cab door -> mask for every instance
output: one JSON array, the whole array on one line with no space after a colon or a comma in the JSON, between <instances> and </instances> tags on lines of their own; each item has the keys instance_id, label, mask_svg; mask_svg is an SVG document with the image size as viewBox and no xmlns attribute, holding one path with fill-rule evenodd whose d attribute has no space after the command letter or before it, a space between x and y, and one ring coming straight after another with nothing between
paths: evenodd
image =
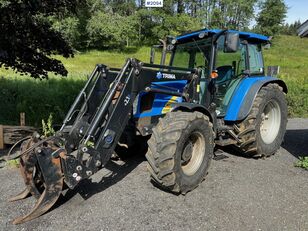
<instances>
[{"instance_id":1,"label":"cab door","mask_svg":"<svg viewBox=\"0 0 308 231\"><path fill-rule=\"evenodd\" d=\"M239 49L235 52L229 53L224 52L224 46L225 36L221 36L217 41L214 71L217 72L218 76L214 81L216 90L215 88L214 102L216 105L217 110L216 111L218 116L224 116L226 112L227 107L231 97L236 87L239 83L241 78L244 74L248 67L246 59L247 51L247 47L242 41L239 45Z\"/></svg>"}]
</instances>

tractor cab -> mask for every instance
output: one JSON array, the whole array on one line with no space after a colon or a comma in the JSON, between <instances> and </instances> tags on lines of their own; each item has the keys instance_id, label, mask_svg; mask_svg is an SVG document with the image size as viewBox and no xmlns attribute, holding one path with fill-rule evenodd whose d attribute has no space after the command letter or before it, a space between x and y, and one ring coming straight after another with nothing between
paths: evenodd
<instances>
[{"instance_id":1,"label":"tractor cab","mask_svg":"<svg viewBox=\"0 0 308 231\"><path fill-rule=\"evenodd\" d=\"M221 117L225 116L232 96L235 90L243 77L254 76L264 76L264 65L262 53L262 44L270 43L268 37L258 34L228 30L209 30L206 29L181 35L171 40L166 40L170 42L164 50L170 53L170 58L169 65L175 67L190 68L188 69L196 68L201 70L201 75L199 87L199 103L207 107L213 102L216 104L216 109L217 116ZM161 62L165 62L163 58Z\"/></svg>"}]
</instances>

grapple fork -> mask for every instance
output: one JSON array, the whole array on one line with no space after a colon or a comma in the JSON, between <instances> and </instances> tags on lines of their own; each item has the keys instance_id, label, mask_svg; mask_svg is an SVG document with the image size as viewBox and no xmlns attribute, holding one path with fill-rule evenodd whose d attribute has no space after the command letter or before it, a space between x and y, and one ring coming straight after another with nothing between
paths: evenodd
<instances>
[{"instance_id":1,"label":"grapple fork","mask_svg":"<svg viewBox=\"0 0 308 231\"><path fill-rule=\"evenodd\" d=\"M13 222L13 224L19 224L33 219L45 213L55 204L62 192L63 184L63 175L61 167L61 161L60 157L54 157L53 154L59 149L51 142L46 143L40 142L43 145L37 146L32 140L29 140L26 146L26 148L22 147L23 153L20 158L20 170L27 188L16 196L11 198L10 201L22 200L31 194L38 199L34 207L27 215L16 218ZM38 146L32 150L28 151L31 147ZM43 192L41 192L43 188Z\"/></svg>"}]
</instances>

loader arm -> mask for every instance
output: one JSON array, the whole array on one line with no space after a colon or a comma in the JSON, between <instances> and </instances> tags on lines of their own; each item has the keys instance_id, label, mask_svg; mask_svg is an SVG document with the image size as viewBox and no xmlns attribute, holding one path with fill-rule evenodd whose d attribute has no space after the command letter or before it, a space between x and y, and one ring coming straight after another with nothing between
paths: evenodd
<instances>
[{"instance_id":1,"label":"loader arm","mask_svg":"<svg viewBox=\"0 0 308 231\"><path fill-rule=\"evenodd\" d=\"M77 116L78 119L68 133L70 137L75 137L75 140L68 138L66 145L67 149L74 146L77 142L79 144L78 148L71 153L77 152L77 155L66 155L66 157L61 159L65 177L65 183L71 188L75 187L81 179L87 178L96 172L108 162L126 126L129 119L132 115L133 102L141 91L152 92L170 95L182 96L188 101L197 95L193 93L193 88L189 86L198 81L199 76L197 70L165 66L150 64L146 64L134 59L128 59L126 63L116 76L109 76L107 67L105 65L100 71L107 74L103 77L109 86L104 95L94 115L87 115L81 109L80 113L84 116ZM187 92L178 92L168 89L152 87L152 82L169 81L171 80L187 80ZM87 124L80 127L80 121L84 118L93 117ZM157 73L165 74L170 78L157 78ZM81 107L85 109L84 105L92 102L87 102ZM86 127L86 132L82 132L84 127ZM68 135L62 134L63 138ZM71 108L70 113L75 110ZM65 124L63 128L65 131Z\"/></svg>"}]
</instances>

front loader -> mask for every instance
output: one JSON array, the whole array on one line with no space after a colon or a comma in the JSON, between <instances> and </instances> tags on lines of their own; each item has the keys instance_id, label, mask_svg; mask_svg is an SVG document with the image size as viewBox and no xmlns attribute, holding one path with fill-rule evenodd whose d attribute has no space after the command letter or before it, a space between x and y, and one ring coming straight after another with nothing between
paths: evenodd
<instances>
[{"instance_id":1,"label":"front loader","mask_svg":"<svg viewBox=\"0 0 308 231\"><path fill-rule=\"evenodd\" d=\"M268 37L257 34L227 30L210 30L204 29L162 41L163 52L160 65L153 63L155 53L152 49L150 63L146 63L130 58L121 69L111 68L101 64L97 65L72 105L63 122L61 129L53 136L44 138L35 132L32 138L22 143L21 147L20 168L26 187L25 191L10 199L13 201L23 199L31 194L38 199L36 205L29 214L15 219L12 223L17 224L31 220L47 212L56 202L64 186L73 189L82 180L91 176L105 166L115 151L121 156L131 154L147 139L148 149L146 156L151 177L158 186L177 194L184 194L198 186L206 176L213 154L215 145L224 146L232 146L244 155L252 157L264 157L274 154L280 146L286 129L287 111L285 96L287 88L283 81L273 77L265 76L262 52L262 45L269 43ZM167 55L171 57L169 65L165 65Z\"/></svg>"}]
</instances>

